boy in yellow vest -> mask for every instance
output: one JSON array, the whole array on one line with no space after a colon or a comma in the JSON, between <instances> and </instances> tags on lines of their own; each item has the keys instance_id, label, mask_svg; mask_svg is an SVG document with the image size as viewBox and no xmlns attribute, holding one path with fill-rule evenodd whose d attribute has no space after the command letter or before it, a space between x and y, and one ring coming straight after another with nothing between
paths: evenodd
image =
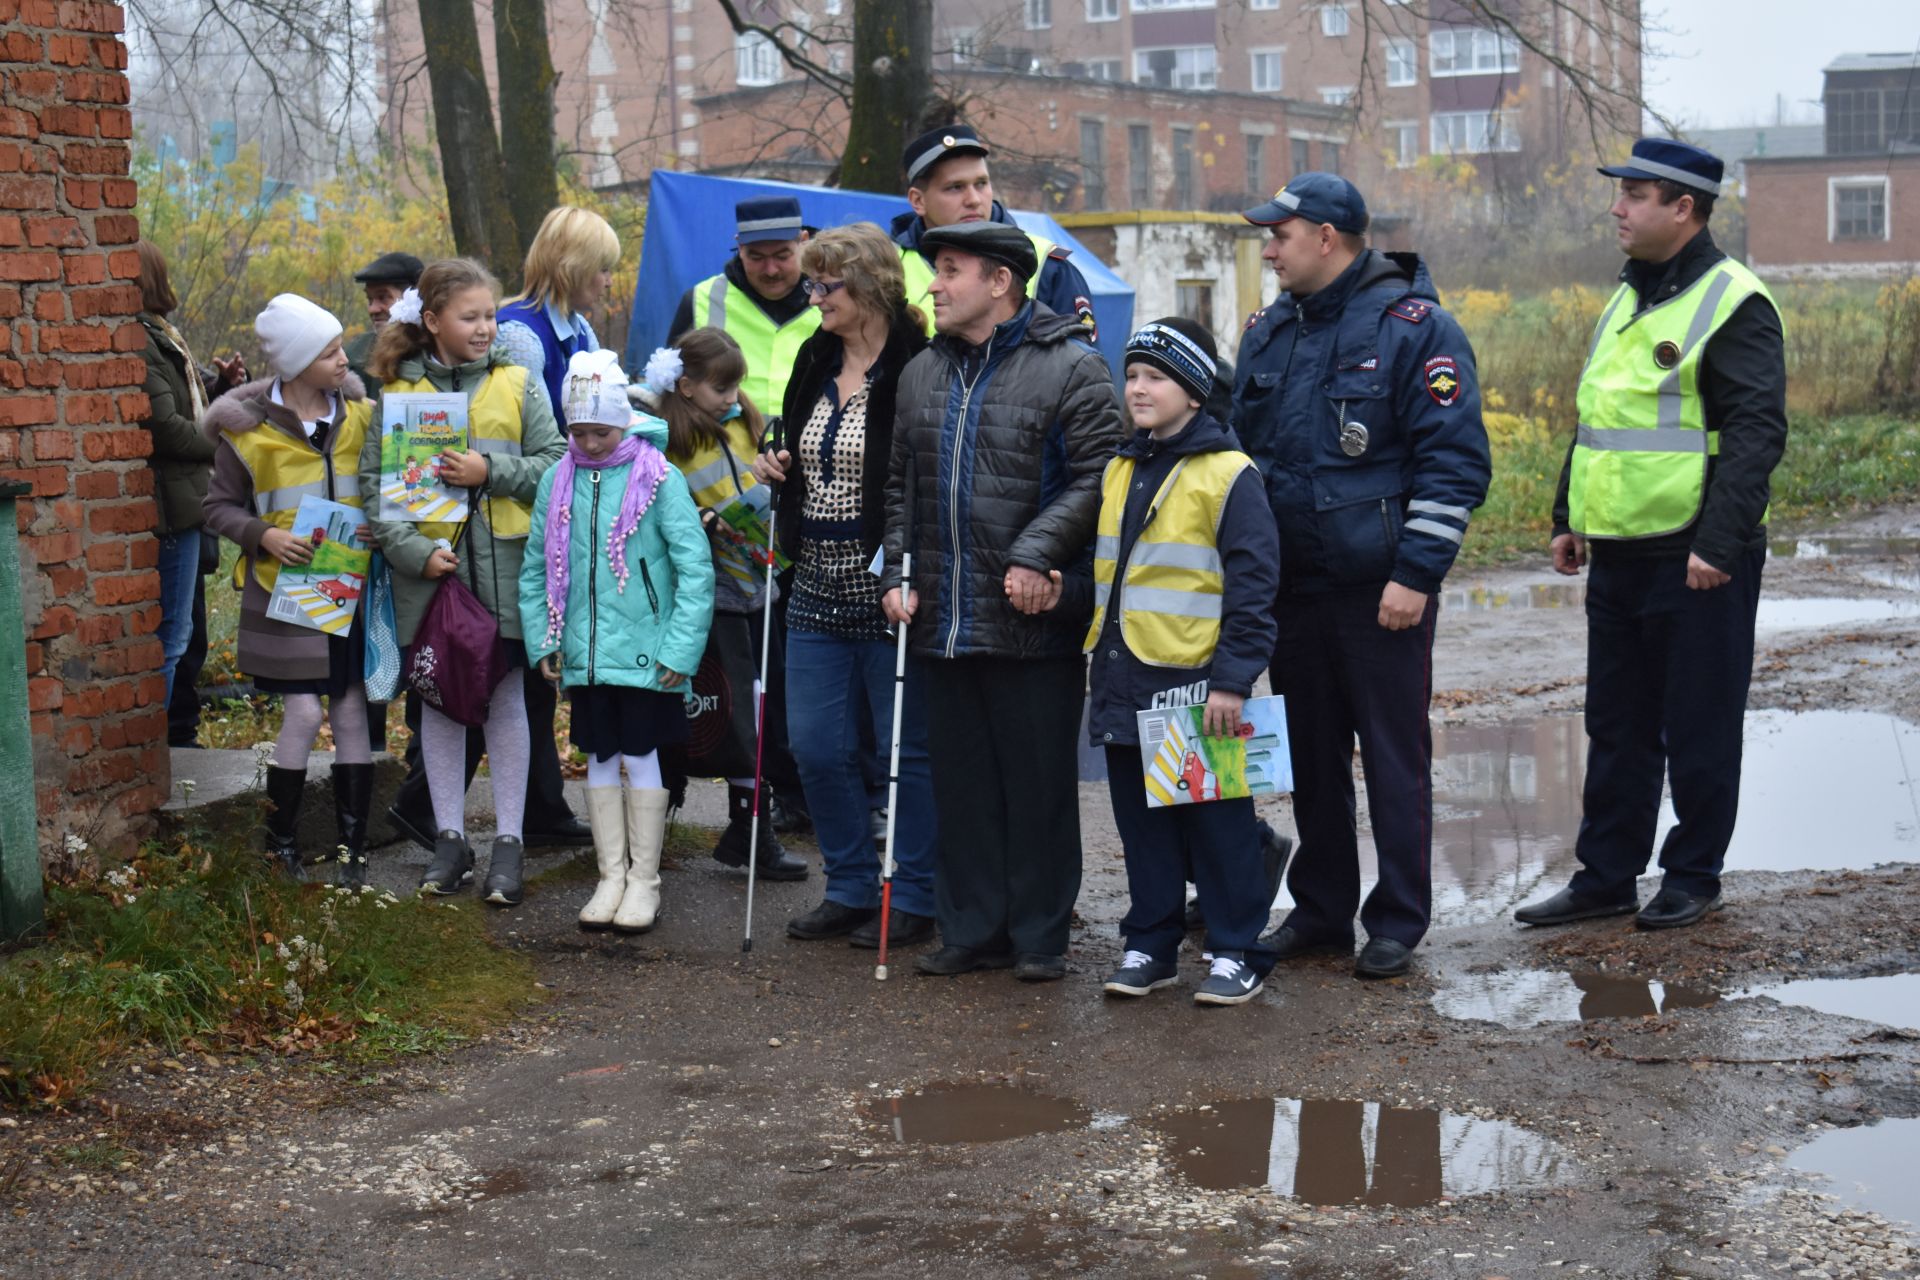
<instances>
[{"instance_id":1,"label":"boy in yellow vest","mask_svg":"<svg viewBox=\"0 0 1920 1280\"><path fill-rule=\"evenodd\" d=\"M1094 611L1086 642L1092 658L1089 728L1093 745L1106 748L1115 823L1123 840L1131 901L1121 927L1126 949L1122 964L1104 983L1106 993L1137 997L1178 980L1175 958L1183 936L1188 860L1205 919L1209 974L1195 990L1196 1004L1240 1004L1257 995L1274 958L1259 942L1273 897L1252 800L1243 798L1160 808L1148 808L1135 715L1137 711L1202 704L1208 734L1231 733L1273 647L1276 627L1271 610L1279 579L1279 540L1261 476L1228 429L1201 409L1213 387L1217 359L1213 340L1202 326L1177 316L1148 324L1132 337L1126 350L1126 405L1136 432L1106 468L1095 542Z\"/></svg>"}]
</instances>

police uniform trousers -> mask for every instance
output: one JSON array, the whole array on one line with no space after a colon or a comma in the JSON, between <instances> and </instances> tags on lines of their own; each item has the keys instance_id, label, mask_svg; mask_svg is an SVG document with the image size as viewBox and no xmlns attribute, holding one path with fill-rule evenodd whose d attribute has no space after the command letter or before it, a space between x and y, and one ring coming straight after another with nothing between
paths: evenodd
<instances>
[{"instance_id":1,"label":"police uniform trousers","mask_svg":"<svg viewBox=\"0 0 1920 1280\"><path fill-rule=\"evenodd\" d=\"M1764 547L1744 552L1725 585L1699 591L1686 587L1687 553L1651 556L1607 555L1603 547L1589 561L1586 602L1589 636L1585 722L1589 744L1573 891L1585 899L1628 902L1652 855L1664 779L1670 786L1677 822L1658 852L1665 884L1698 896L1717 896L1724 859L1736 822L1742 755L1742 730L1754 652L1754 628L1765 558Z\"/></svg>"},{"instance_id":2,"label":"police uniform trousers","mask_svg":"<svg viewBox=\"0 0 1920 1280\"><path fill-rule=\"evenodd\" d=\"M1439 601L1432 596L1418 625L1395 632L1377 622L1382 585L1314 593L1281 593L1275 607L1278 635L1270 675L1275 691L1284 695L1294 782L1293 804L1301 846L1290 864L1287 883L1295 904L1285 923L1309 940L1351 941L1355 911L1369 938L1387 937L1411 947L1421 940L1430 922L1432 809L1430 705L1432 648ZM1380 875L1362 905L1352 761L1356 737L1359 745Z\"/></svg>"}]
</instances>

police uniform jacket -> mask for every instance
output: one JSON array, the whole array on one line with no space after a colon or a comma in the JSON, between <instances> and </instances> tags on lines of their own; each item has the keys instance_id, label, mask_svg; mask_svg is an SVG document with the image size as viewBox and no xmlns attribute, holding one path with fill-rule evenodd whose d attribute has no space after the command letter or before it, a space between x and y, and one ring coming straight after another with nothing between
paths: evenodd
<instances>
[{"instance_id":1,"label":"police uniform jacket","mask_svg":"<svg viewBox=\"0 0 1920 1280\"><path fill-rule=\"evenodd\" d=\"M1231 425L1264 474L1282 545L1282 591L1309 592L1397 583L1426 594L1438 590L1460 546L1471 511L1483 502L1492 470L1472 351L1457 322L1439 306L1431 277L1417 255L1367 251L1325 288L1300 300L1286 293L1250 319L1239 348Z\"/></svg>"}]
</instances>

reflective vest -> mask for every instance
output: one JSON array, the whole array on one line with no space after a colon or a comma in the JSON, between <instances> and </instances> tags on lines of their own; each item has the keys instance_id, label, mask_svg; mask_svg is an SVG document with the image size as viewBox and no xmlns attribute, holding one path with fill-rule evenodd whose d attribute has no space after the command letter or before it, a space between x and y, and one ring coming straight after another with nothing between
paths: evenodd
<instances>
[{"instance_id":1,"label":"reflective vest","mask_svg":"<svg viewBox=\"0 0 1920 1280\"><path fill-rule=\"evenodd\" d=\"M926 332L930 338L935 334L933 305L928 293L935 277L933 265L920 250L902 246L900 250L905 281L906 299L909 305L919 308L925 318ZM1028 238L1035 248L1037 265L1034 275L1025 281L1025 296L1032 298L1041 272L1058 245L1049 239L1027 232Z\"/></svg>"},{"instance_id":2,"label":"reflective vest","mask_svg":"<svg viewBox=\"0 0 1920 1280\"><path fill-rule=\"evenodd\" d=\"M1249 457L1235 450L1185 456L1174 466L1154 496L1128 556L1119 599L1121 635L1135 659L1153 667L1196 668L1209 664L1219 639L1223 593L1223 571L1216 539L1228 496L1239 474L1254 465ZM1084 649L1093 650L1104 625L1120 557L1124 513L1136 466L1133 457L1115 457L1105 469L1095 543L1095 608Z\"/></svg>"},{"instance_id":3,"label":"reflective vest","mask_svg":"<svg viewBox=\"0 0 1920 1280\"><path fill-rule=\"evenodd\" d=\"M310 443L267 421L228 438L251 478L253 513L271 526L291 532L301 498L312 495L357 508L362 506L358 476L359 457L371 417L371 401L343 401L341 420L332 427L328 453L323 454ZM277 578L280 561L263 551L251 557L252 574L258 585L270 592ZM236 589L244 587L248 558L235 563L233 582Z\"/></svg>"},{"instance_id":4,"label":"reflective vest","mask_svg":"<svg viewBox=\"0 0 1920 1280\"><path fill-rule=\"evenodd\" d=\"M784 395L799 349L818 329L820 312L810 305L784 324L776 324L750 295L733 285L722 272L693 287L693 326L723 328L741 346L748 368L740 388L764 414L775 415L781 413Z\"/></svg>"},{"instance_id":5,"label":"reflective vest","mask_svg":"<svg viewBox=\"0 0 1920 1280\"><path fill-rule=\"evenodd\" d=\"M712 443L696 449L690 457L670 455L669 459L682 472L696 505L702 509L723 510L739 495L745 497L750 505L763 513L769 509L768 494L752 472L751 461L755 455L754 444L744 422L738 418L723 424L725 443Z\"/></svg>"},{"instance_id":6,"label":"reflective vest","mask_svg":"<svg viewBox=\"0 0 1920 1280\"><path fill-rule=\"evenodd\" d=\"M488 455L521 456L522 415L528 370L515 365L495 365L468 400L468 449ZM502 539L524 539L530 531L532 504L504 496L490 495L482 500L491 536ZM445 522L423 522L416 527L429 540L444 538L451 542L460 531L461 521ZM417 392L434 393L442 391L427 378L412 382L392 382L385 385L381 394Z\"/></svg>"},{"instance_id":7,"label":"reflective vest","mask_svg":"<svg viewBox=\"0 0 1920 1280\"><path fill-rule=\"evenodd\" d=\"M1634 289L1624 283L1616 292L1599 321L1578 389L1578 426L1569 479L1569 523L1574 532L1597 539L1643 539L1679 531L1694 522L1703 502L1708 458L1718 454L1720 433L1707 427L1698 374L1708 339L1746 299L1758 295L1777 307L1763 283L1746 267L1728 258L1716 264L1684 292L1633 315Z\"/></svg>"}]
</instances>

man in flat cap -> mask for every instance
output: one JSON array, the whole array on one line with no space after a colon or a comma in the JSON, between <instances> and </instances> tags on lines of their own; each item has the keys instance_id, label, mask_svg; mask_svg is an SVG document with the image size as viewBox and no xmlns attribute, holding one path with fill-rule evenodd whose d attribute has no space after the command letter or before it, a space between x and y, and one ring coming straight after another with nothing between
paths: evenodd
<instances>
[{"instance_id":1,"label":"man in flat cap","mask_svg":"<svg viewBox=\"0 0 1920 1280\"><path fill-rule=\"evenodd\" d=\"M347 341L344 348L351 371L361 379L369 398L378 401L380 382L369 375L367 366L378 334L387 322L391 307L399 300L406 289L415 286L423 269L423 262L415 256L401 252L390 252L381 255L354 275L354 280L363 286L370 328Z\"/></svg>"},{"instance_id":2,"label":"man in flat cap","mask_svg":"<svg viewBox=\"0 0 1920 1280\"><path fill-rule=\"evenodd\" d=\"M935 910L944 946L917 961L920 972L944 976L1008 966L1025 982L1064 977L1070 918L1081 880L1076 739L1086 684L1082 645L1091 614L1091 549L1104 467L1123 435L1113 376L1081 322L1027 296L1040 260L1028 234L1006 223L977 219L925 231L919 248L933 255L932 298L937 336L900 376L888 487L883 606L895 624L909 624L914 660L923 663L938 827ZM912 552L913 580L902 587L902 555Z\"/></svg>"},{"instance_id":3,"label":"man in flat cap","mask_svg":"<svg viewBox=\"0 0 1920 1280\"><path fill-rule=\"evenodd\" d=\"M988 166L989 148L971 126L955 123L930 130L908 143L901 158L912 212L896 216L890 230L901 249L908 301L928 314L930 335L935 332L926 295L934 274L934 254L924 238L931 231L983 220L1012 227L1011 219L994 194ZM1041 236L1024 232L1041 266L1022 283L1024 293L1060 315L1074 317L1093 335L1096 327L1089 289L1082 274L1068 261L1071 251Z\"/></svg>"},{"instance_id":4,"label":"man in flat cap","mask_svg":"<svg viewBox=\"0 0 1920 1280\"><path fill-rule=\"evenodd\" d=\"M670 326L669 343L693 328L710 326L723 329L741 346L749 368L740 388L764 414L778 414L799 347L817 330L820 313L801 286L800 244L810 237L797 199L790 197L760 197L736 203L736 250L720 273L699 282L684 294Z\"/></svg>"},{"instance_id":5,"label":"man in flat cap","mask_svg":"<svg viewBox=\"0 0 1920 1280\"><path fill-rule=\"evenodd\" d=\"M1633 913L1644 930L1690 926L1720 906L1721 873L1737 815L1744 715L1751 672L1772 472L1783 456L1787 434L1783 330L1777 306L1757 276L1716 247L1707 225L1723 174L1721 159L1675 139L1642 138L1626 163L1599 169L1620 184L1611 212L1626 261L1618 288L1597 324L1578 392L1578 427L1556 496L1551 553L1556 571L1573 576L1588 562L1587 768L1576 851L1580 866L1566 889L1514 913L1523 924L1544 925ZM1660 846L1661 888L1641 907L1636 883L1651 856L1665 777L1678 821Z\"/></svg>"}]
</instances>

